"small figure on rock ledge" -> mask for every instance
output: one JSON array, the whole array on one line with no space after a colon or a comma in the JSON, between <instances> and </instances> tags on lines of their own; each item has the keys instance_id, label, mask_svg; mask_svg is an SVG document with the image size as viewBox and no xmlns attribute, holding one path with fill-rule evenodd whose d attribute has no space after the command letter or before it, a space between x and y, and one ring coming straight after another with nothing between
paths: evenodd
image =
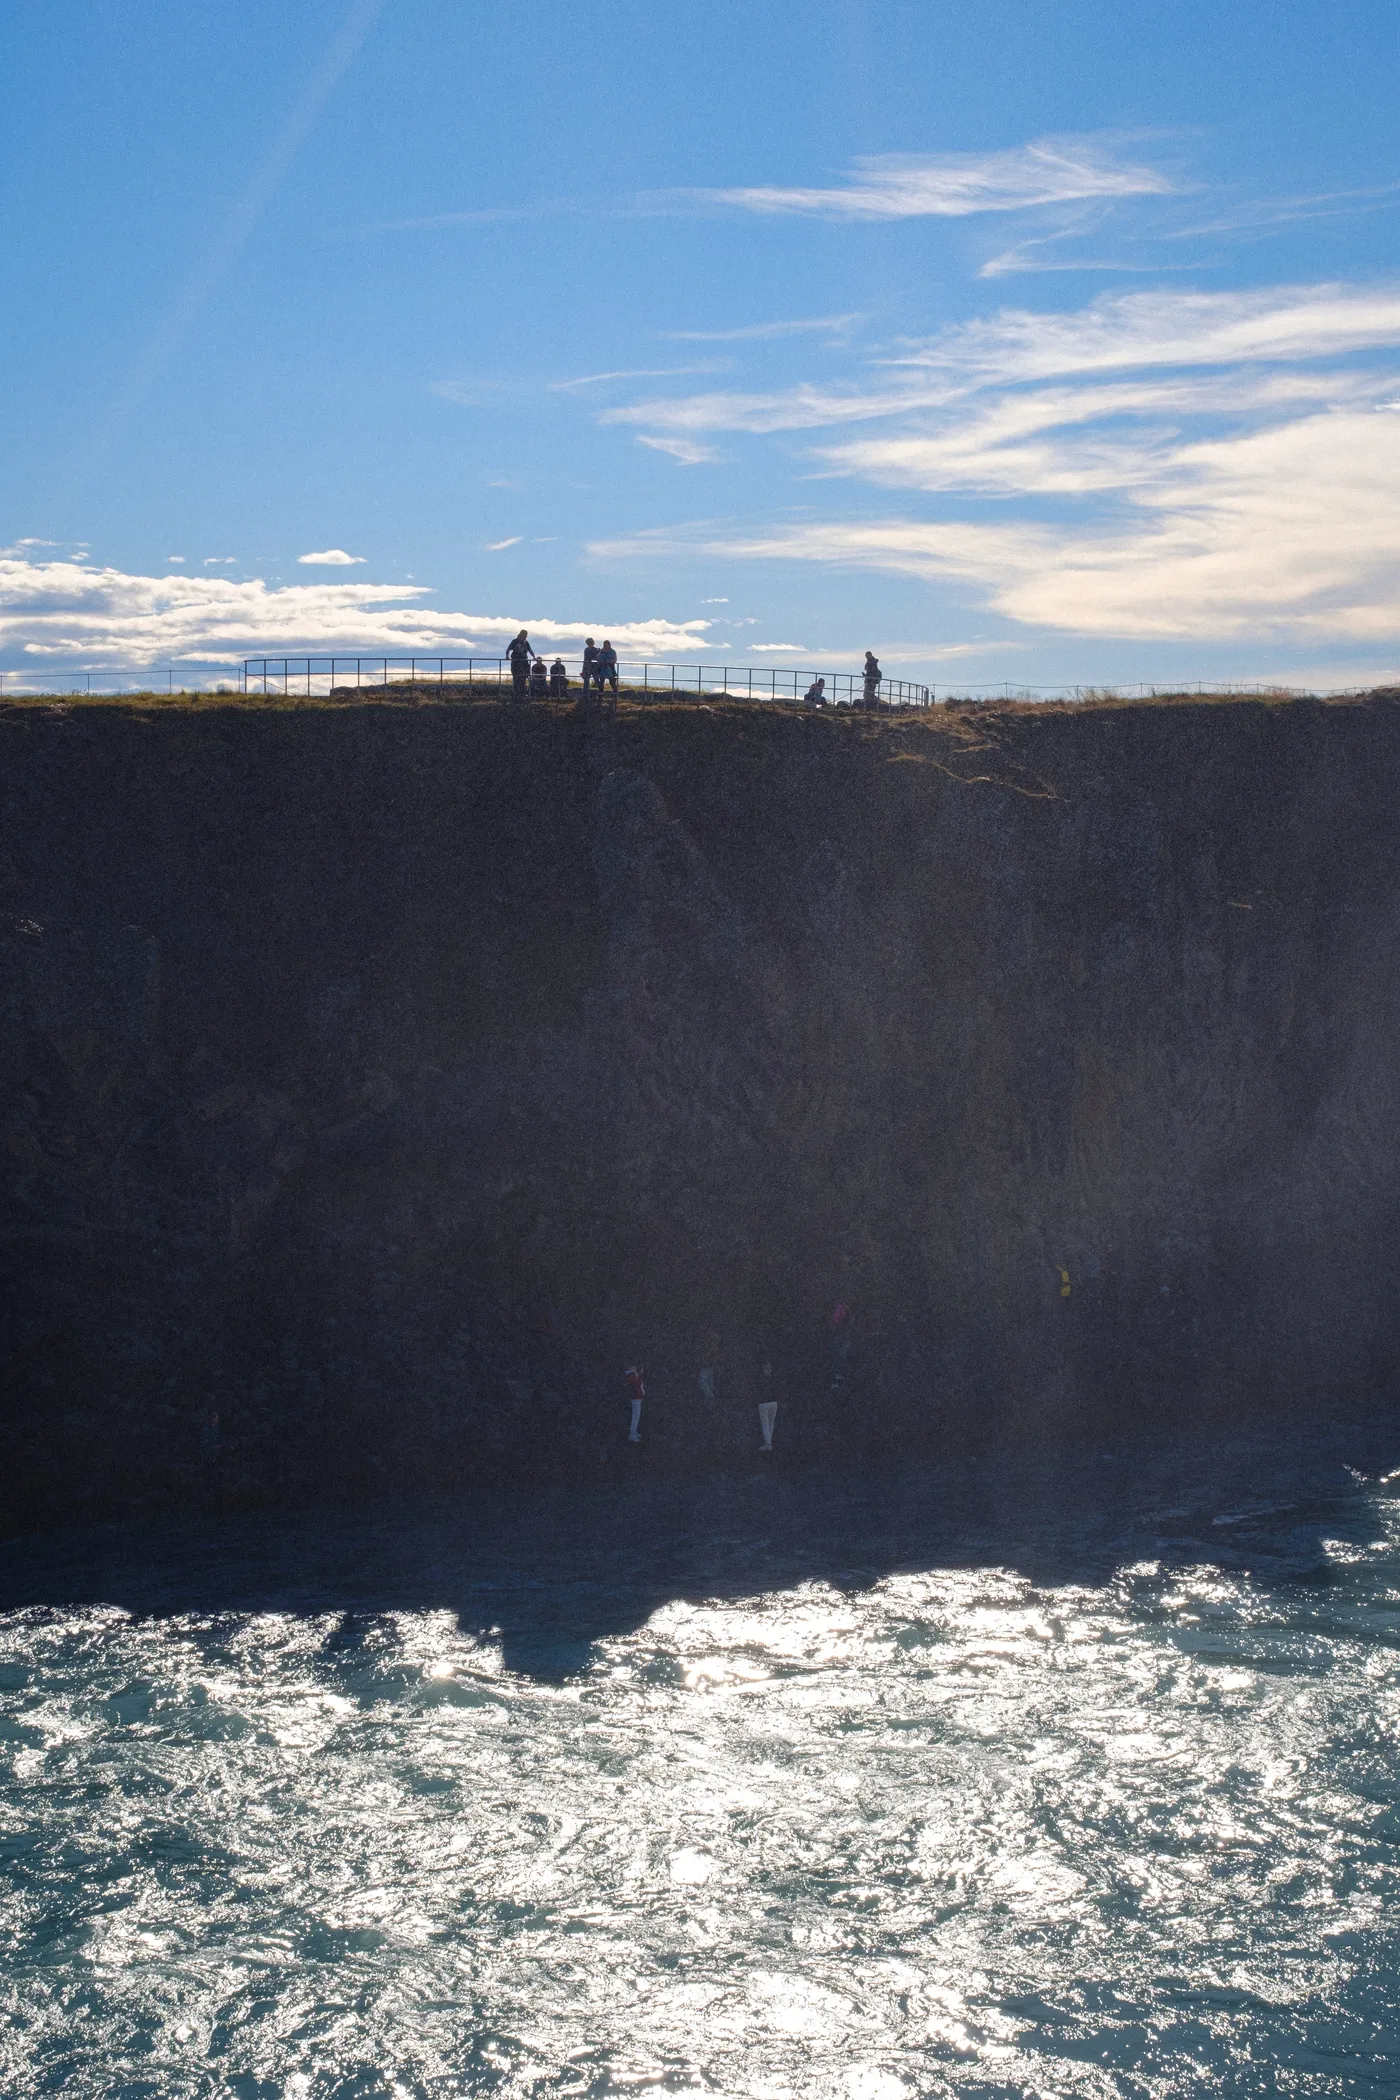
<instances>
[{"instance_id":1,"label":"small figure on rock ledge","mask_svg":"<svg viewBox=\"0 0 1400 2100\"><path fill-rule=\"evenodd\" d=\"M640 1422L645 1394L643 1374L641 1366L631 1366L624 1372L624 1380L630 1402L630 1424L628 1442L640 1443Z\"/></svg>"}]
</instances>

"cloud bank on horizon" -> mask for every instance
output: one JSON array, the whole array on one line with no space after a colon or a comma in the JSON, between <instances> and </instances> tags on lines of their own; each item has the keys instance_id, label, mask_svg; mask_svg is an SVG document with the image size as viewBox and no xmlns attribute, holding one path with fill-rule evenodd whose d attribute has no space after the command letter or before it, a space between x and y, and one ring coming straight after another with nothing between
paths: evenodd
<instances>
[{"instance_id":1,"label":"cloud bank on horizon","mask_svg":"<svg viewBox=\"0 0 1400 2100\"><path fill-rule=\"evenodd\" d=\"M83 661L125 671L160 662L234 668L246 657L264 654L302 656L496 656L523 624L548 647L576 651L588 633L607 634L622 653L637 659L655 659L704 650L707 622L567 620L442 612L425 605L427 587L356 583L271 586L259 579L134 575L66 560L39 560L15 551L0 555L0 654L9 653L36 670Z\"/></svg>"}]
</instances>

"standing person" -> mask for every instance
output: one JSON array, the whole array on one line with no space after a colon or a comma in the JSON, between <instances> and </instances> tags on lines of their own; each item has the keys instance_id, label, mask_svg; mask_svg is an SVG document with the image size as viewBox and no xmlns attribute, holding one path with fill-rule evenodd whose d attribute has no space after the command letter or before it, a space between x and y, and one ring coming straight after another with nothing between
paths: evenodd
<instances>
[{"instance_id":1,"label":"standing person","mask_svg":"<svg viewBox=\"0 0 1400 2100\"><path fill-rule=\"evenodd\" d=\"M531 661L536 657L528 639L528 630L522 628L508 647L507 656L510 664L513 686L513 697L518 703L526 700Z\"/></svg>"},{"instance_id":2,"label":"standing person","mask_svg":"<svg viewBox=\"0 0 1400 2100\"><path fill-rule=\"evenodd\" d=\"M587 711L590 693L597 676L598 648L592 636L586 638L582 660L582 682L583 710Z\"/></svg>"},{"instance_id":3,"label":"standing person","mask_svg":"<svg viewBox=\"0 0 1400 2100\"><path fill-rule=\"evenodd\" d=\"M567 696L568 680L565 666L561 658L556 657L549 670L549 695L551 699L561 699Z\"/></svg>"},{"instance_id":4,"label":"standing person","mask_svg":"<svg viewBox=\"0 0 1400 2100\"><path fill-rule=\"evenodd\" d=\"M878 704L878 696L882 673L877 659L872 651L866 651L863 677L864 707L873 710Z\"/></svg>"},{"instance_id":5,"label":"standing person","mask_svg":"<svg viewBox=\"0 0 1400 2100\"><path fill-rule=\"evenodd\" d=\"M630 1403L630 1425L628 1441L635 1444L641 1441L639 1427L645 1395L643 1372L640 1366L632 1366L625 1371L624 1380Z\"/></svg>"},{"instance_id":6,"label":"standing person","mask_svg":"<svg viewBox=\"0 0 1400 2100\"><path fill-rule=\"evenodd\" d=\"M600 701L606 687L610 686L612 698L609 704L609 713L615 713L618 693L618 658L610 640L606 639L597 654L596 679Z\"/></svg>"},{"instance_id":7,"label":"standing person","mask_svg":"<svg viewBox=\"0 0 1400 2100\"><path fill-rule=\"evenodd\" d=\"M762 1440L760 1451L771 1453L773 1449L772 1441L778 1404L774 1396L773 1364L765 1358L760 1369L760 1396L758 1411Z\"/></svg>"}]
</instances>

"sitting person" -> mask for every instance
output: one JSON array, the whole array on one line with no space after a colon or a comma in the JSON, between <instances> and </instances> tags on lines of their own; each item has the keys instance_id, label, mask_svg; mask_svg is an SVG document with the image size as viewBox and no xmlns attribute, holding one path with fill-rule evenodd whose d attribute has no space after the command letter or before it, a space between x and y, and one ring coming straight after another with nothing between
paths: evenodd
<instances>
[{"instance_id":1,"label":"sitting person","mask_svg":"<svg viewBox=\"0 0 1400 2100\"><path fill-rule=\"evenodd\" d=\"M530 667L529 682L529 693L531 700L544 699L548 692L548 670L542 657L536 656Z\"/></svg>"},{"instance_id":2,"label":"sitting person","mask_svg":"<svg viewBox=\"0 0 1400 2100\"><path fill-rule=\"evenodd\" d=\"M818 707L825 705L825 678L819 675L807 690L804 696L805 704Z\"/></svg>"},{"instance_id":3,"label":"sitting person","mask_svg":"<svg viewBox=\"0 0 1400 2100\"><path fill-rule=\"evenodd\" d=\"M553 699L565 698L568 690L568 676L562 659L556 657L549 670L549 696Z\"/></svg>"}]
</instances>

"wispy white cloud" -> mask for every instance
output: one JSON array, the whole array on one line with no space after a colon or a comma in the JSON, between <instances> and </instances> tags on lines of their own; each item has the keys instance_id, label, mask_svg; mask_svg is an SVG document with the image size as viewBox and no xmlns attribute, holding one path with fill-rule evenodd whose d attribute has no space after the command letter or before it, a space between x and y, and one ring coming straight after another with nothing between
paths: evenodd
<instances>
[{"instance_id":1,"label":"wispy white cloud","mask_svg":"<svg viewBox=\"0 0 1400 2100\"><path fill-rule=\"evenodd\" d=\"M931 430L891 436L865 437L822 448L819 454L834 471L887 486L996 495L1080 495L1096 491L1121 491L1167 482L1178 470L1183 451L1182 425L1225 416L1261 425L1322 407L1371 406L1378 382L1374 375L1247 369L1237 373L1217 372L1106 383L1060 385L1003 391L963 404Z\"/></svg>"},{"instance_id":2,"label":"wispy white cloud","mask_svg":"<svg viewBox=\"0 0 1400 2100\"><path fill-rule=\"evenodd\" d=\"M1162 290L1106 296L1075 312L1047 315L1008 310L908 347L862 386L830 391L801 385L767 396L715 393L612 410L609 420L667 433L780 432L883 421L893 427L828 441L816 454L826 472L889 488L992 500L994 515L953 520L926 517L790 522L770 532L641 535L624 545L634 554L679 551L746 560L798 560L970 583L995 610L1023 626L1123 637L1286 637L1373 644L1400 638L1400 419L1392 414L1400 333L1400 288L1327 284L1228 294ZM1064 513L1047 523L1047 498Z\"/></svg>"},{"instance_id":3,"label":"wispy white cloud","mask_svg":"<svg viewBox=\"0 0 1400 2100\"><path fill-rule=\"evenodd\" d=\"M494 405L504 395L519 391L517 383L493 378L482 377L473 379L436 381L430 384L429 392L463 407L484 407Z\"/></svg>"},{"instance_id":4,"label":"wispy white cloud","mask_svg":"<svg viewBox=\"0 0 1400 2100\"><path fill-rule=\"evenodd\" d=\"M186 558L182 555L172 554L167 556L167 561L176 565L184 565Z\"/></svg>"},{"instance_id":5,"label":"wispy white cloud","mask_svg":"<svg viewBox=\"0 0 1400 2100\"><path fill-rule=\"evenodd\" d=\"M1308 639L1400 644L1400 421L1347 409L1241 435L1183 445L1172 454L1159 478L1133 489L1128 514L1094 525L892 519L801 523L758 534L717 537L654 535L590 550L614 556L681 550L744 560L792 560L875 570L933 581L968 580L1011 621L1044 629L1129 638Z\"/></svg>"},{"instance_id":6,"label":"wispy white cloud","mask_svg":"<svg viewBox=\"0 0 1400 2100\"><path fill-rule=\"evenodd\" d=\"M707 649L709 621L607 620L596 607L588 619L571 621L542 616L472 614L435 610L422 602L432 594L422 586L324 582L273 587L262 580L193 575L152 577L80 566L75 562L0 557L0 660L31 665L89 663L120 667L178 662L228 666L251 654L494 655L523 624L543 643L573 650L591 633L608 633L621 653L632 658L689 655Z\"/></svg>"},{"instance_id":7,"label":"wispy white cloud","mask_svg":"<svg viewBox=\"0 0 1400 2100\"><path fill-rule=\"evenodd\" d=\"M227 557L208 557L204 558L203 566L207 567L228 566L236 566L238 561L237 557L229 556Z\"/></svg>"},{"instance_id":8,"label":"wispy white cloud","mask_svg":"<svg viewBox=\"0 0 1400 2100\"><path fill-rule=\"evenodd\" d=\"M1143 260L1108 259L1065 253L1063 244L1068 235L1058 234L1040 239L1018 243L985 261L978 270L978 276L985 280L1020 274L1062 274L1161 275L1189 268L1188 264L1164 265L1159 259Z\"/></svg>"},{"instance_id":9,"label":"wispy white cloud","mask_svg":"<svg viewBox=\"0 0 1400 2100\"><path fill-rule=\"evenodd\" d=\"M1163 171L1117 158L1110 142L1084 138L1047 138L1015 149L989 154L886 155L860 158L842 186L830 187L757 186L704 192L709 199L759 213L816 215L840 219L866 220L964 216L981 212L1017 210L1090 198L1106 199L1171 193L1176 186Z\"/></svg>"},{"instance_id":10,"label":"wispy white cloud","mask_svg":"<svg viewBox=\"0 0 1400 2100\"><path fill-rule=\"evenodd\" d=\"M885 379L882 388L821 388L804 383L785 389L756 394L726 390L686 396L665 397L614 407L599 417L603 424L647 427L673 438L683 434L735 432L762 434L820 428L849 421L866 421L906 412L913 407L937 405L949 399L954 390L945 379L936 383L911 373Z\"/></svg>"},{"instance_id":11,"label":"wispy white cloud","mask_svg":"<svg viewBox=\"0 0 1400 2100\"><path fill-rule=\"evenodd\" d=\"M732 432L771 434L898 418L944 410L986 389L1155 369L1310 363L1400 345L1400 288L1321 285L1221 294L1164 290L1109 294L1076 312L1046 315L1015 308L952 328L879 361L879 379L826 388L805 382L762 393L723 389L621 404L605 411L600 421L652 432L653 439L702 438ZM1201 408L1231 405L1201 396ZM1180 394L1168 407L1188 406Z\"/></svg>"},{"instance_id":12,"label":"wispy white cloud","mask_svg":"<svg viewBox=\"0 0 1400 2100\"><path fill-rule=\"evenodd\" d=\"M366 558L354 556L341 549L332 548L327 550L308 552L297 557L298 565L339 567L363 564Z\"/></svg>"},{"instance_id":13,"label":"wispy white cloud","mask_svg":"<svg viewBox=\"0 0 1400 2100\"><path fill-rule=\"evenodd\" d=\"M669 368L643 368L606 371L550 382L548 391L569 391L601 384L627 380L683 377L723 369L723 365L715 360L701 363Z\"/></svg>"},{"instance_id":14,"label":"wispy white cloud","mask_svg":"<svg viewBox=\"0 0 1400 2100\"><path fill-rule=\"evenodd\" d=\"M565 212L578 208L571 200L560 199L528 206L485 207L450 211L382 223L379 230L383 232L408 231L428 231L463 225L496 223L544 216L557 212Z\"/></svg>"},{"instance_id":15,"label":"wispy white cloud","mask_svg":"<svg viewBox=\"0 0 1400 2100\"><path fill-rule=\"evenodd\" d=\"M817 333L845 335L868 318L864 313L854 312L840 315L774 321L718 330L661 331L658 337L662 340L700 342L729 342L770 340Z\"/></svg>"},{"instance_id":16,"label":"wispy white cloud","mask_svg":"<svg viewBox=\"0 0 1400 2100\"><path fill-rule=\"evenodd\" d=\"M638 443L669 456L685 467L713 463L721 456L715 448L680 435L669 436L645 434L638 436Z\"/></svg>"},{"instance_id":17,"label":"wispy white cloud","mask_svg":"<svg viewBox=\"0 0 1400 2100\"><path fill-rule=\"evenodd\" d=\"M1205 220L1192 220L1164 231L1162 239L1192 239L1204 236L1250 238L1285 226L1326 218L1354 216L1364 212L1394 208L1400 204L1400 182L1368 188L1325 192L1286 197L1247 200L1226 208Z\"/></svg>"},{"instance_id":18,"label":"wispy white cloud","mask_svg":"<svg viewBox=\"0 0 1400 2100\"><path fill-rule=\"evenodd\" d=\"M523 543L524 535L514 535L493 543L486 543L484 551L503 551Z\"/></svg>"},{"instance_id":19,"label":"wispy white cloud","mask_svg":"<svg viewBox=\"0 0 1400 2100\"><path fill-rule=\"evenodd\" d=\"M1208 365L1321 358L1400 344L1400 285L1362 287L1325 283L1237 292L1207 293L1169 289L1106 295L1080 311L1051 315L1008 309L994 316L952 327L892 362L930 374L947 374L978 383L1026 381L1138 367Z\"/></svg>"}]
</instances>

